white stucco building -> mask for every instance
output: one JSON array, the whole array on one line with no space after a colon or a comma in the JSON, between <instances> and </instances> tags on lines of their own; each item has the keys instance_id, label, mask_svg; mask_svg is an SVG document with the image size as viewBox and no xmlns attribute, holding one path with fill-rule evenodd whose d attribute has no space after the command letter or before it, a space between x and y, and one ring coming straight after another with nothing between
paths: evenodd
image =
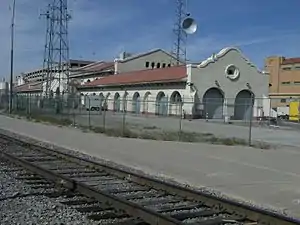
<instances>
[{"instance_id":1,"label":"white stucco building","mask_svg":"<svg viewBox=\"0 0 300 225\"><path fill-rule=\"evenodd\" d=\"M218 119L229 119L242 120L250 117L252 107L255 116L267 115L269 111L269 104L267 99L268 93L268 77L249 61L237 48L230 47L221 50L219 53L213 55L198 65L193 64L176 66L172 65L172 56L162 50L158 50L123 60L115 60L115 74L100 78L91 82L83 84L79 89L83 96L98 96L101 105L106 104L109 110L120 111L125 110L128 112L146 114L169 115L180 115L184 112L187 117L197 118ZM87 104L85 97L82 104Z\"/></svg>"}]
</instances>

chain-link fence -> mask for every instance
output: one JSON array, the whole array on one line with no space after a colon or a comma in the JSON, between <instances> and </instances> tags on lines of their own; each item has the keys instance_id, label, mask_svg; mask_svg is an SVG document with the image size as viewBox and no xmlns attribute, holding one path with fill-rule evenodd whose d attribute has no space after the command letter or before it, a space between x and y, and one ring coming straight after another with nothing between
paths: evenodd
<instances>
[{"instance_id":1,"label":"chain-link fence","mask_svg":"<svg viewBox=\"0 0 300 225\"><path fill-rule=\"evenodd\" d=\"M299 121L299 99L286 99L285 105L282 104L284 100L280 99L271 99L267 98L261 99L256 98L232 99L222 99L216 98L206 99L200 102L194 99L168 98L164 97L151 99L150 97L142 99L137 96L131 100L117 96L113 98L106 98L99 96L89 96L57 97L50 99L46 99L41 96L40 95L16 95L13 99L13 112L31 117L37 117L46 116L56 119L69 121L75 126L90 127L101 127L101 129L118 129L122 131L129 130L136 132L153 132L157 130L165 132L176 132L181 133L188 132L192 132L225 137L234 137L251 140L252 127L259 128L270 128L270 126L287 126L291 117L294 121ZM6 108L6 98L0 98L0 108Z\"/></svg>"}]
</instances>

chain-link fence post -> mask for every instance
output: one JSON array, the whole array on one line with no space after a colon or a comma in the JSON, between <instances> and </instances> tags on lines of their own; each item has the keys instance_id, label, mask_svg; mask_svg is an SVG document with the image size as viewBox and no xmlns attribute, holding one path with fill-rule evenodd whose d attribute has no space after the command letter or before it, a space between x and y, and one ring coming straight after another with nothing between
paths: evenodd
<instances>
[{"instance_id":1,"label":"chain-link fence post","mask_svg":"<svg viewBox=\"0 0 300 225\"><path fill-rule=\"evenodd\" d=\"M103 110L103 118L102 116L103 122L103 130L105 133L106 127L106 117L107 103L107 99L104 99Z\"/></svg>"},{"instance_id":2,"label":"chain-link fence post","mask_svg":"<svg viewBox=\"0 0 300 225\"><path fill-rule=\"evenodd\" d=\"M122 122L122 136L126 135L125 134L126 120L126 110L125 103L126 105L127 101L126 102L124 101L123 107Z\"/></svg>"},{"instance_id":3,"label":"chain-link fence post","mask_svg":"<svg viewBox=\"0 0 300 225\"><path fill-rule=\"evenodd\" d=\"M76 116L75 111L79 106L79 104L78 99L75 95L73 100L72 98L72 114L73 122L73 126L76 127Z\"/></svg>"},{"instance_id":4,"label":"chain-link fence post","mask_svg":"<svg viewBox=\"0 0 300 225\"><path fill-rule=\"evenodd\" d=\"M31 97L32 99L31 94L29 94L29 103L28 110L29 118L31 118L31 108L32 101Z\"/></svg>"},{"instance_id":5,"label":"chain-link fence post","mask_svg":"<svg viewBox=\"0 0 300 225\"><path fill-rule=\"evenodd\" d=\"M268 123L269 128L271 124L272 110L272 98L269 97L269 108Z\"/></svg>"},{"instance_id":6,"label":"chain-link fence post","mask_svg":"<svg viewBox=\"0 0 300 225\"><path fill-rule=\"evenodd\" d=\"M29 117L29 101L30 103L29 99L29 95L27 94L26 94L26 117Z\"/></svg>"},{"instance_id":7,"label":"chain-link fence post","mask_svg":"<svg viewBox=\"0 0 300 225\"><path fill-rule=\"evenodd\" d=\"M91 128L91 111L90 98L91 97L87 96L88 100L88 109L87 107L88 111L88 126L90 130Z\"/></svg>"},{"instance_id":8,"label":"chain-link fence post","mask_svg":"<svg viewBox=\"0 0 300 225\"><path fill-rule=\"evenodd\" d=\"M252 128L253 112L254 104L255 98L254 100L254 95L251 91L251 97L250 108L251 106L250 111L250 115L249 128L248 143L249 146L253 145L252 144Z\"/></svg>"},{"instance_id":9,"label":"chain-link fence post","mask_svg":"<svg viewBox=\"0 0 300 225\"><path fill-rule=\"evenodd\" d=\"M182 125L183 111L183 104L185 103L181 102L179 106L180 110L179 108L180 112L179 125L178 140L181 141L182 129Z\"/></svg>"},{"instance_id":10,"label":"chain-link fence post","mask_svg":"<svg viewBox=\"0 0 300 225\"><path fill-rule=\"evenodd\" d=\"M300 99L298 97L297 111L297 113L298 121L296 122L300 123Z\"/></svg>"}]
</instances>

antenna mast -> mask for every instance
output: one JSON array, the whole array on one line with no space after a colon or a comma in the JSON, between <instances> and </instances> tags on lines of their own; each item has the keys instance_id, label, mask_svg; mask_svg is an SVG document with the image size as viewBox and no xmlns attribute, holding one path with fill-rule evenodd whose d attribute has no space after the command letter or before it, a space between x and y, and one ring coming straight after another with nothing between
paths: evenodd
<instances>
[{"instance_id":1,"label":"antenna mast","mask_svg":"<svg viewBox=\"0 0 300 225\"><path fill-rule=\"evenodd\" d=\"M46 16L47 22L46 42L45 46L43 68L44 66L43 87L43 92L46 97L53 96L54 91L56 95L64 94L69 92L69 70L70 66L69 53L68 27L68 23L70 16L68 13L68 9L67 0L50 0L51 2L48 6L46 13L41 15Z\"/></svg>"},{"instance_id":2,"label":"antenna mast","mask_svg":"<svg viewBox=\"0 0 300 225\"><path fill-rule=\"evenodd\" d=\"M175 55L176 59L176 65L179 65L182 60L186 61L186 47L187 35L184 31L182 27L183 20L185 19L187 15L186 8L186 0L176 0L176 20L174 26L173 33L174 31L175 39L173 49L173 54Z\"/></svg>"}]
</instances>

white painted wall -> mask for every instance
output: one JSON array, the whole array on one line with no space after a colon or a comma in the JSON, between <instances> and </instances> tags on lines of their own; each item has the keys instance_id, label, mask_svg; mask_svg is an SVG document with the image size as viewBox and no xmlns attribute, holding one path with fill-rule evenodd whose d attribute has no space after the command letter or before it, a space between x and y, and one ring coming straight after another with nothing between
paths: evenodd
<instances>
[{"instance_id":1,"label":"white painted wall","mask_svg":"<svg viewBox=\"0 0 300 225\"><path fill-rule=\"evenodd\" d=\"M17 76L16 79L17 80L17 84L18 86L21 85L25 84L25 82L23 76Z\"/></svg>"},{"instance_id":2,"label":"white painted wall","mask_svg":"<svg viewBox=\"0 0 300 225\"><path fill-rule=\"evenodd\" d=\"M154 114L157 113L157 109L158 105L157 100L158 95L162 93L164 94L168 102L167 106L168 114L175 115L181 115L182 111L181 110L181 103L172 103L171 97L173 93L177 91L180 95L182 100L184 101L184 97L189 95L186 89L177 89L172 88L168 89L147 89L131 90L101 91L94 92L88 91L82 92L83 95L87 95L92 97L94 95L103 95L107 102L108 110L115 110L116 97L118 93L120 96L120 106L121 112L125 108L126 111L132 112L136 112L135 107L135 103L134 96L138 93L140 97L140 111L136 113ZM82 104L85 105L89 104L85 100L84 96L82 96ZM189 104L189 106L182 106L185 108L191 107L192 109L192 104ZM185 110L190 112L191 110Z\"/></svg>"},{"instance_id":3,"label":"white painted wall","mask_svg":"<svg viewBox=\"0 0 300 225\"><path fill-rule=\"evenodd\" d=\"M99 79L99 78L95 76L95 77L81 79L81 85L86 84L89 80L91 82L97 79Z\"/></svg>"},{"instance_id":4,"label":"white painted wall","mask_svg":"<svg viewBox=\"0 0 300 225\"><path fill-rule=\"evenodd\" d=\"M54 79L49 83L50 87L50 90L52 90L55 97L55 93L58 87L59 87L60 91L61 92L65 90L67 90L67 76L63 73L57 73L54 75ZM46 92L46 81L44 81L42 85L43 87L43 96L45 96ZM59 82L59 76L60 76L61 82Z\"/></svg>"}]
</instances>

